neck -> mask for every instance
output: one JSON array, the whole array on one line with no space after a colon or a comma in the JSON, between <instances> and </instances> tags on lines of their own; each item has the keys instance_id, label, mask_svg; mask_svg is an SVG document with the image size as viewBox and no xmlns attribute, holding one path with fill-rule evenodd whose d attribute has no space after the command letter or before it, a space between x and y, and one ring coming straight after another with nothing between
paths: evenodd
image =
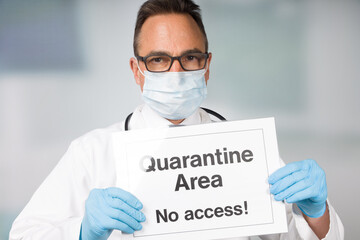
<instances>
[{"instance_id":1,"label":"neck","mask_svg":"<svg viewBox=\"0 0 360 240\"><path fill-rule=\"evenodd\" d=\"M168 119L167 120L176 125L177 125L183 122L185 119L176 120L172 120Z\"/></svg>"}]
</instances>

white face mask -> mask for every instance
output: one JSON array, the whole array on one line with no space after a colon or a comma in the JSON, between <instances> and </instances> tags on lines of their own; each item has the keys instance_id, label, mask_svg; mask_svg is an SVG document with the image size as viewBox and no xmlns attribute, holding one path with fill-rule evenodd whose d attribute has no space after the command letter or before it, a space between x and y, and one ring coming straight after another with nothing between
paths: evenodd
<instances>
[{"instance_id":1,"label":"white face mask","mask_svg":"<svg viewBox=\"0 0 360 240\"><path fill-rule=\"evenodd\" d=\"M200 106L207 94L207 90L204 76L206 72L206 68L201 70L186 72L165 72L157 73L145 71L145 82L143 88L143 92L142 96L145 103L161 116L167 119L176 120L185 119L194 113Z\"/></svg>"}]
</instances>

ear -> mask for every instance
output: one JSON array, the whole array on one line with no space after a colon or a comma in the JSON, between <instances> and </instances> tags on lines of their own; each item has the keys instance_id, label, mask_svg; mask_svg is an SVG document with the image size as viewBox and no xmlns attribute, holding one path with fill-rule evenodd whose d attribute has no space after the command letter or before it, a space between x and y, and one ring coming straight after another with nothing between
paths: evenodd
<instances>
[{"instance_id":1,"label":"ear","mask_svg":"<svg viewBox=\"0 0 360 240\"><path fill-rule=\"evenodd\" d=\"M209 80L210 70L210 65L212 57L212 53L209 53L209 56L207 60L207 70L205 74L205 79L206 85L208 80Z\"/></svg>"},{"instance_id":2,"label":"ear","mask_svg":"<svg viewBox=\"0 0 360 240\"><path fill-rule=\"evenodd\" d=\"M142 75L139 70L138 68L138 64L136 59L133 57L131 57L129 63L130 63L130 67L133 73L136 84L140 85L141 87L142 79L141 81Z\"/></svg>"}]
</instances>

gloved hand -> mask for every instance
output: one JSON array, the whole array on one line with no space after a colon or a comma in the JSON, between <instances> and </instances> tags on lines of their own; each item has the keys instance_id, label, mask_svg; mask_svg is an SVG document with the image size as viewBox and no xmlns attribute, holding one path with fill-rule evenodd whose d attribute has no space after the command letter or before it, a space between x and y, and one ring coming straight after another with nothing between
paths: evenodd
<instances>
[{"instance_id":1,"label":"gloved hand","mask_svg":"<svg viewBox=\"0 0 360 240\"><path fill-rule=\"evenodd\" d=\"M267 181L271 184L270 191L275 196L275 200L280 201L285 200L289 203L296 203L303 213L308 216L314 218L322 217L326 209L327 189L325 173L321 167L313 160L304 160L302 161L290 163L274 172Z\"/></svg>"},{"instance_id":2,"label":"gloved hand","mask_svg":"<svg viewBox=\"0 0 360 240\"><path fill-rule=\"evenodd\" d=\"M140 211L143 207L141 202L131 194L119 188L109 188L105 189L93 189L90 193L85 206L85 215L82 221L80 240L104 240L109 237L113 229L119 230L125 233L132 233L136 230L140 230L142 227L141 222L145 221L145 215Z\"/></svg>"}]
</instances>

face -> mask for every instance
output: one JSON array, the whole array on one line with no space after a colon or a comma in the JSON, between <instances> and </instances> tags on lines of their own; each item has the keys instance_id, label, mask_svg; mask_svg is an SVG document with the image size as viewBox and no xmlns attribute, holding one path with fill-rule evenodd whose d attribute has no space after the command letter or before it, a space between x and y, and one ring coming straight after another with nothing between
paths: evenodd
<instances>
[{"instance_id":1,"label":"face","mask_svg":"<svg viewBox=\"0 0 360 240\"><path fill-rule=\"evenodd\" d=\"M178 14L167 14L165 15L158 15L148 18L143 25L139 37L139 45L138 49L139 55L143 57L153 53L163 53L172 56L179 56L190 51L197 51L205 53L205 43L204 38L199 28L190 15ZM142 92L145 79L138 69L137 60L134 58L130 58L130 66L133 72L136 83L139 85ZM178 72L184 71L179 63L176 59L169 71ZM205 75L205 80L207 84L209 77L209 67L212 55L210 53L207 64L207 71ZM141 61L139 61L139 66L142 72L146 71L145 64Z\"/></svg>"}]
</instances>

